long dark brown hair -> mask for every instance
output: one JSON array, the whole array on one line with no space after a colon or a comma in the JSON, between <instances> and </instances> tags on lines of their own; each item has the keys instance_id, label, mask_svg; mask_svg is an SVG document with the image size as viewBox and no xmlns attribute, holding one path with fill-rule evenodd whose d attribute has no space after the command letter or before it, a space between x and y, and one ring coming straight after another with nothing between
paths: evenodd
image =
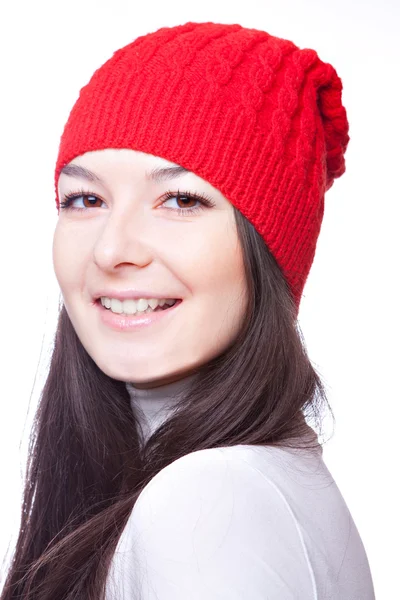
<instances>
[{"instance_id":1,"label":"long dark brown hair","mask_svg":"<svg viewBox=\"0 0 400 600\"><path fill-rule=\"evenodd\" d=\"M195 450L242 444L316 448L319 440L307 441L310 430L305 419L312 422L320 436L325 409L334 417L321 379L309 359L298 323L297 312L288 286L277 263L253 225L234 207L237 230L242 248L248 292L248 304L241 331L231 346L216 358L197 369L191 388L169 417L142 446L138 437L137 420L124 382L113 379L102 372L85 350L77 336L64 306L60 310L49 371L40 399L31 434L19 535L0 600L98 600L104 598L107 575L118 540L141 490L158 472L173 461Z\"/></svg>"}]
</instances>

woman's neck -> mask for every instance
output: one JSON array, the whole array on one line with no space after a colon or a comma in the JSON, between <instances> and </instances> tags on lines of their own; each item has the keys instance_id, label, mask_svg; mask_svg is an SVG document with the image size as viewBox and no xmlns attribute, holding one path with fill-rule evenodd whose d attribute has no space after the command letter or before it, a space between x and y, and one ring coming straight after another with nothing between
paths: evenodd
<instances>
[{"instance_id":1,"label":"woman's neck","mask_svg":"<svg viewBox=\"0 0 400 600\"><path fill-rule=\"evenodd\" d=\"M142 388L136 387L134 383L126 382L126 388L129 394L132 409L138 418L142 433L142 437L143 441L147 441L148 437L166 420L176 404L184 393L189 389L196 375L192 374L175 381L155 387L149 388Z\"/></svg>"}]
</instances>

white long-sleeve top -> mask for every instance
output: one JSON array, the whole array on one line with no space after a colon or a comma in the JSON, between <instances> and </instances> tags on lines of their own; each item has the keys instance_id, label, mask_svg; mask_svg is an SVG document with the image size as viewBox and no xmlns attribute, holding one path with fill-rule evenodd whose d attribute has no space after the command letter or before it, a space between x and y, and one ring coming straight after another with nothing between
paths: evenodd
<instances>
[{"instance_id":1,"label":"white long-sleeve top","mask_svg":"<svg viewBox=\"0 0 400 600\"><path fill-rule=\"evenodd\" d=\"M181 457L160 471L141 492L119 541L112 563L107 584L106 600L375 600L369 564L361 538L343 497L323 460L321 446L316 450L298 450L246 445L196 451ZM181 381L148 390L140 390L127 383L132 406L140 416L144 439L166 419L173 403L192 378L188 377ZM311 435L318 436L310 427Z\"/></svg>"}]
</instances>

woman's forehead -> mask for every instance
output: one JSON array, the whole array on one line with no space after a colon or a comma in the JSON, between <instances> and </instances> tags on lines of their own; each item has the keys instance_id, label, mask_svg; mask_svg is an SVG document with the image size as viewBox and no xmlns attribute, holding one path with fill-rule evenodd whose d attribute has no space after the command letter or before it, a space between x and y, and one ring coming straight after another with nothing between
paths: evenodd
<instances>
[{"instance_id":1,"label":"woman's forehead","mask_svg":"<svg viewBox=\"0 0 400 600\"><path fill-rule=\"evenodd\" d=\"M69 162L81 162L94 161L111 163L130 164L135 164L146 163L163 166L169 166L171 167L182 166L162 156L155 155L135 149L125 148L103 148L101 149L88 151L74 158Z\"/></svg>"},{"instance_id":2,"label":"woman's forehead","mask_svg":"<svg viewBox=\"0 0 400 600\"><path fill-rule=\"evenodd\" d=\"M61 169L61 173L73 177L79 177L102 184L106 184L106 180L124 177L138 177L150 183L161 184L171 180L171 184L182 179L182 182L198 185L202 188L206 188L216 196L225 199L221 191L199 175L179 164L163 157L132 149L121 149L107 148L99 150L89 151L73 159Z\"/></svg>"}]
</instances>

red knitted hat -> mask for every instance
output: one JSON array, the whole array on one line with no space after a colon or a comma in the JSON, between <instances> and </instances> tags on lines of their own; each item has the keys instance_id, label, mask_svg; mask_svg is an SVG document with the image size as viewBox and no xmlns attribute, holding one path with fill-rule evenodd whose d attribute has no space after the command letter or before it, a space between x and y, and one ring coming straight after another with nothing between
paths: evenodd
<instances>
[{"instance_id":1,"label":"red knitted hat","mask_svg":"<svg viewBox=\"0 0 400 600\"><path fill-rule=\"evenodd\" d=\"M87 152L108 148L129 148L158 156L187 168L213 185L250 221L262 236L285 276L298 309L303 289L313 260L324 211L324 194L345 171L344 155L349 140L347 115L341 101L342 83L334 68L320 59L314 50L298 48L293 42L273 36L263 31L230 24L188 22L174 27L166 27L142 36L115 52L93 75L88 84L82 88L69 116L61 138L55 173L56 204L59 211L57 184L61 169L74 158Z\"/></svg>"}]
</instances>

